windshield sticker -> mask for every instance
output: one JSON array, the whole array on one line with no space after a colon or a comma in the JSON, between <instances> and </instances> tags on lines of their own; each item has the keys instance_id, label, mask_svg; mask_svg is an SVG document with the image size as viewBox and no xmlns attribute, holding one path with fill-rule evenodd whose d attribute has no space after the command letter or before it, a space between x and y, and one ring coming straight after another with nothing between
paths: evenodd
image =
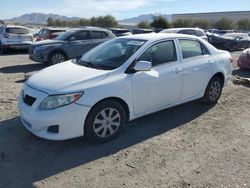
<instances>
[{"instance_id":1,"label":"windshield sticker","mask_svg":"<svg viewBox=\"0 0 250 188\"><path fill-rule=\"evenodd\" d=\"M126 45L135 45L140 46L145 42L143 41L130 41L126 43L128 44Z\"/></svg>"}]
</instances>

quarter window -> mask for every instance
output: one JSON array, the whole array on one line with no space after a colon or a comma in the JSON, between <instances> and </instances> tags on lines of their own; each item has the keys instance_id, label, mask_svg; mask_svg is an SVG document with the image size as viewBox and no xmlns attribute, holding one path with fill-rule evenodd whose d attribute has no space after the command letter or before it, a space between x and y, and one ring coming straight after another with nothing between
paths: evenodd
<instances>
[{"instance_id":1,"label":"quarter window","mask_svg":"<svg viewBox=\"0 0 250 188\"><path fill-rule=\"evenodd\" d=\"M156 66L162 64L175 61L177 60L176 51L174 43L174 41L164 41L166 42L161 42L154 45L150 47L139 57L137 61L150 61L152 64L152 66Z\"/></svg>"},{"instance_id":2,"label":"quarter window","mask_svg":"<svg viewBox=\"0 0 250 188\"><path fill-rule=\"evenodd\" d=\"M179 39L180 47L181 47L182 55L183 59L199 56L205 55L210 53L208 51L200 42L193 40L185 40L181 39L180 41Z\"/></svg>"},{"instance_id":3,"label":"quarter window","mask_svg":"<svg viewBox=\"0 0 250 188\"><path fill-rule=\"evenodd\" d=\"M99 39L104 38L102 36L102 32L96 31L92 31L92 39Z\"/></svg>"}]
</instances>

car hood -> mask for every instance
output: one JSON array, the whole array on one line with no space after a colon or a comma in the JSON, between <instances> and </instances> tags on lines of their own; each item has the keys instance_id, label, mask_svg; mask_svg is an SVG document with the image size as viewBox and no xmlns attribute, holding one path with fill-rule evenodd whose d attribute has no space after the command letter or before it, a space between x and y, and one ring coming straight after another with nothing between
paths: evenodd
<instances>
[{"instance_id":1,"label":"car hood","mask_svg":"<svg viewBox=\"0 0 250 188\"><path fill-rule=\"evenodd\" d=\"M38 90L45 92L49 94L60 94L76 92L81 91L86 88L90 87L95 84L95 83L104 79L108 76L108 71L104 70L100 70L87 67L73 63L71 60L44 69L36 73L28 79L27 84L31 87Z\"/></svg>"},{"instance_id":2,"label":"car hood","mask_svg":"<svg viewBox=\"0 0 250 188\"><path fill-rule=\"evenodd\" d=\"M65 41L59 40L44 40L35 42L34 43L33 45L39 46L44 45L59 44L65 43Z\"/></svg>"}]
</instances>

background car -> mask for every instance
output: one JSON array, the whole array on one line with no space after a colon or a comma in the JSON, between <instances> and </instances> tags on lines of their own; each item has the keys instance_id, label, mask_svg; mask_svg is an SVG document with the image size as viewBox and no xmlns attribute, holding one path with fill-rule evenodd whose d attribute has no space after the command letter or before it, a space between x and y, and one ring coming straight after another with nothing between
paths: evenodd
<instances>
[{"instance_id":1,"label":"background car","mask_svg":"<svg viewBox=\"0 0 250 188\"><path fill-rule=\"evenodd\" d=\"M1 26L0 29L0 53L4 53L7 49L11 48L22 49L27 49L33 42L33 38L31 33L29 29L25 27L19 26Z\"/></svg>"},{"instance_id":2,"label":"background car","mask_svg":"<svg viewBox=\"0 0 250 188\"><path fill-rule=\"evenodd\" d=\"M242 49L250 48L250 38L247 33L227 33L222 36L226 37L230 37L238 42L237 43L236 49L244 48Z\"/></svg>"},{"instance_id":3,"label":"background car","mask_svg":"<svg viewBox=\"0 0 250 188\"><path fill-rule=\"evenodd\" d=\"M38 33L34 35L35 40L38 41L49 39L53 39L60 35L61 34L66 31L66 29L62 29L50 28L45 28L41 29Z\"/></svg>"},{"instance_id":4,"label":"background car","mask_svg":"<svg viewBox=\"0 0 250 188\"><path fill-rule=\"evenodd\" d=\"M250 43L249 37L247 34L243 33L228 33L222 36L217 34L210 34L212 33L208 34L208 40L211 44L220 49L224 49L229 51L232 52L238 50L236 49L244 48L244 49L249 47Z\"/></svg>"},{"instance_id":5,"label":"background car","mask_svg":"<svg viewBox=\"0 0 250 188\"><path fill-rule=\"evenodd\" d=\"M83 29L74 29L63 33L54 39L52 40L47 40L36 42L29 48L29 55L30 59L39 62L47 62L51 65L55 64L74 58L78 58L91 49L100 44L115 37L115 36L111 31L103 29L91 28L85 28Z\"/></svg>"},{"instance_id":6,"label":"background car","mask_svg":"<svg viewBox=\"0 0 250 188\"><path fill-rule=\"evenodd\" d=\"M133 29L132 32L134 34L143 34L150 33L154 33L154 30L150 29Z\"/></svg>"},{"instance_id":7,"label":"background car","mask_svg":"<svg viewBox=\"0 0 250 188\"><path fill-rule=\"evenodd\" d=\"M53 140L63 140L86 135L91 142L104 142L112 139L117 136L127 122L158 111L183 103L198 99L202 99L208 105L216 104L221 94L222 89L228 82L232 74L232 58L228 51L218 50L207 42L197 37L178 34L142 34L115 38L100 45L86 53L78 60L74 59L42 70L30 77L25 83L19 97L18 102L22 124L31 132L40 137Z\"/></svg>"},{"instance_id":8,"label":"background car","mask_svg":"<svg viewBox=\"0 0 250 188\"><path fill-rule=\"evenodd\" d=\"M241 69L250 69L250 48L245 50L244 50L239 57L237 64L237 66Z\"/></svg>"},{"instance_id":9,"label":"background car","mask_svg":"<svg viewBox=\"0 0 250 188\"><path fill-rule=\"evenodd\" d=\"M132 32L131 31L127 29L117 28L111 28L108 30L112 31L113 34L118 37L123 36L127 36L132 35Z\"/></svg>"},{"instance_id":10,"label":"background car","mask_svg":"<svg viewBox=\"0 0 250 188\"><path fill-rule=\"evenodd\" d=\"M208 41L208 39L204 30L199 28L173 28L169 29L165 29L160 32L161 33L175 33L184 34L197 36L207 41Z\"/></svg>"}]
</instances>

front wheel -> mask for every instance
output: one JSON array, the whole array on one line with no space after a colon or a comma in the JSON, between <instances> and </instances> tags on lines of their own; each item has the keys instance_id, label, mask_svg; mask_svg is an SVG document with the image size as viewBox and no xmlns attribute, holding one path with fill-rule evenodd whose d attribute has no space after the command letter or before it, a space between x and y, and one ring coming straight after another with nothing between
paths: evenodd
<instances>
[{"instance_id":1,"label":"front wheel","mask_svg":"<svg viewBox=\"0 0 250 188\"><path fill-rule=\"evenodd\" d=\"M126 113L124 107L118 102L110 100L106 101L104 101L100 103L93 107L86 119L85 124L85 133L89 141L93 143L101 143L106 142L116 137L120 132L126 121Z\"/></svg>"},{"instance_id":2,"label":"front wheel","mask_svg":"<svg viewBox=\"0 0 250 188\"><path fill-rule=\"evenodd\" d=\"M206 89L205 94L203 98L203 101L207 104L213 104L217 103L218 99L220 98L223 86L223 83L221 78L216 76L212 78L208 84Z\"/></svg>"},{"instance_id":3,"label":"front wheel","mask_svg":"<svg viewBox=\"0 0 250 188\"><path fill-rule=\"evenodd\" d=\"M52 65L53 65L66 61L67 59L64 53L63 53L59 51L57 52L52 53L49 57L49 64Z\"/></svg>"}]
</instances>

